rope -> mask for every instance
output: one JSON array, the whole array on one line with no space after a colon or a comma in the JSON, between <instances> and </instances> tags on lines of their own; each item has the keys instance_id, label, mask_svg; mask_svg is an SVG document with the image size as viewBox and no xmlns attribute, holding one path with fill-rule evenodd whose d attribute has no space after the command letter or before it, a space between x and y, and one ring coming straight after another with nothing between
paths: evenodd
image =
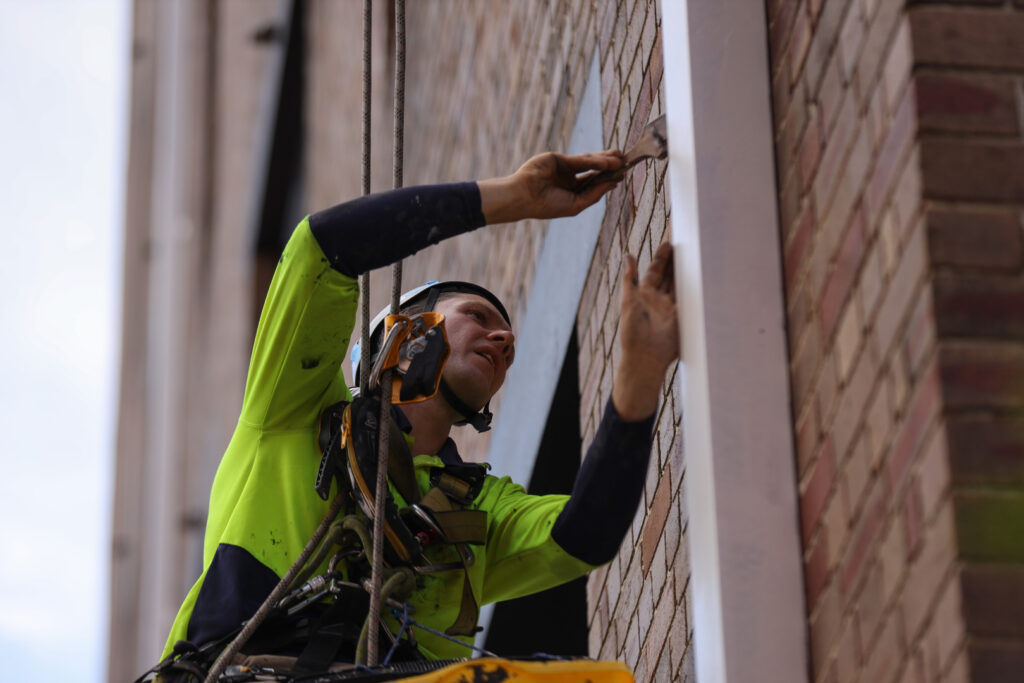
<instances>
[{"instance_id":1,"label":"rope","mask_svg":"<svg viewBox=\"0 0 1024 683\"><path fill-rule=\"evenodd\" d=\"M380 424L373 533L373 546L370 601L368 623L377 620L380 612L383 563L383 533L387 487L387 467L389 448L389 429L382 428L390 418L393 375L391 370L384 372L381 382ZM395 34L394 133L393 181L395 189L401 188L403 180L404 132L404 100L406 41L405 36L405 0L397 0L395 4ZM393 265L390 313L394 315L399 313L402 276L402 262ZM378 663L379 639L379 630L374 623L368 632L366 664L374 666Z\"/></svg>"},{"instance_id":2,"label":"rope","mask_svg":"<svg viewBox=\"0 0 1024 683\"><path fill-rule=\"evenodd\" d=\"M372 26L372 0L363 0L363 70L362 105L362 195L370 194L371 146L371 102L372 84L371 69L372 61L371 48ZM361 337L360 382L360 395L367 395L370 361L370 341L369 272L359 276L359 284L362 297L361 320L362 333Z\"/></svg>"},{"instance_id":3,"label":"rope","mask_svg":"<svg viewBox=\"0 0 1024 683\"><path fill-rule=\"evenodd\" d=\"M295 562L278 583L243 629L221 653L215 661L203 683L215 683L230 662L252 635L266 619L274 605L278 603L291 586L293 581L323 537L326 533L330 525L337 516L344 502L344 496L338 494L332 503L326 515L307 544L300 553Z\"/></svg>"}]
</instances>

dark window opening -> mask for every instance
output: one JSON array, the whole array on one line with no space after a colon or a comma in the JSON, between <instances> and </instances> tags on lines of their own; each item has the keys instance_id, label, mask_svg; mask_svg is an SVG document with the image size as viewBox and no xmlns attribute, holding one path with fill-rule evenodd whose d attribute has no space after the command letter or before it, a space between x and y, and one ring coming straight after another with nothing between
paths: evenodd
<instances>
[{"instance_id":1,"label":"dark window opening","mask_svg":"<svg viewBox=\"0 0 1024 683\"><path fill-rule=\"evenodd\" d=\"M289 237L304 214L305 192L303 153L305 141L304 135L305 39L305 1L298 0L294 2L288 31L272 31L267 41L286 39L285 53L261 207L256 242L255 312L257 319L278 260Z\"/></svg>"},{"instance_id":2,"label":"dark window opening","mask_svg":"<svg viewBox=\"0 0 1024 683\"><path fill-rule=\"evenodd\" d=\"M541 653L564 656L586 656L588 647L586 591L586 576L561 586L529 596L497 604L494 609L485 644L486 648L500 655L511 656ZM570 494L579 468L582 443L579 416L578 344L575 329L570 339L528 489L531 494Z\"/></svg>"}]
</instances>

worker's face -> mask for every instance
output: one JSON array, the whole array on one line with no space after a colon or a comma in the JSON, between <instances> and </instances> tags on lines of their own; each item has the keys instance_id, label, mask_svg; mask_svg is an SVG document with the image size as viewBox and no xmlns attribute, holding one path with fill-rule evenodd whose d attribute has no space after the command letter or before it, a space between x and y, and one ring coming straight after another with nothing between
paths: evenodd
<instances>
[{"instance_id":1,"label":"worker's face","mask_svg":"<svg viewBox=\"0 0 1024 683\"><path fill-rule=\"evenodd\" d=\"M457 294L440 299L435 309L445 316L445 325L451 351L444 373L445 379L458 396L470 406L479 411L503 384L508 367L512 364L514 356L514 333L494 305L481 296L470 294Z\"/></svg>"}]
</instances>

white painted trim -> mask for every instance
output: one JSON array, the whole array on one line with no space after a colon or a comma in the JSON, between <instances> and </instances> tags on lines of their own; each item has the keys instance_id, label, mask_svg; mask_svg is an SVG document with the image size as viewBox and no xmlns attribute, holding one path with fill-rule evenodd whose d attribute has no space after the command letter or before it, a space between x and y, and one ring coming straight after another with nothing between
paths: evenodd
<instances>
[{"instance_id":1,"label":"white painted trim","mask_svg":"<svg viewBox=\"0 0 1024 683\"><path fill-rule=\"evenodd\" d=\"M670 148L669 173L681 332L683 341L684 427L696 675L701 683L753 681L787 683L807 681L807 639L789 392L781 269L764 2L750 0L661 0L666 102Z\"/></svg>"}]
</instances>

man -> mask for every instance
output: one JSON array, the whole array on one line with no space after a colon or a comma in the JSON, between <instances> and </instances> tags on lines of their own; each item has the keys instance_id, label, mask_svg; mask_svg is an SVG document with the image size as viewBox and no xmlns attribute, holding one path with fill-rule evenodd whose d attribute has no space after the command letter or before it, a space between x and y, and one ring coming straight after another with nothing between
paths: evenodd
<instances>
[{"instance_id":1,"label":"man","mask_svg":"<svg viewBox=\"0 0 1024 683\"><path fill-rule=\"evenodd\" d=\"M218 470L212 490L204 551L204 571L183 603L164 650L167 656L181 640L200 645L226 638L257 609L298 555L329 507L312 489L321 457L317 444L319 417L328 406L352 398L339 369L353 328L358 291L356 275L405 257L426 246L484 225L574 215L594 203L618 181L602 182L577 193L579 173L619 170L624 162L618 151L570 156L547 153L532 158L511 176L471 183L406 188L358 199L308 217L300 223L285 249L267 295L256 336L239 423ZM487 512L487 538L468 569L423 575L410 601L419 623L470 642L474 624L465 629L462 606L513 598L568 581L612 559L636 511L645 478L652 426L666 370L678 354L670 247L662 244L641 281L635 259L627 257L622 282L621 357L606 413L571 496L530 496L510 479L487 476L468 508ZM411 438L418 486L428 488L430 472L462 463L449 434L454 425L471 421L500 388L514 357L514 331L502 304L483 288L455 286L438 298L435 309L443 314L451 350L443 376L444 394L395 410ZM424 630L415 636L419 653L429 658L464 657L467 649ZM298 655L303 646L287 639L263 639L267 648ZM315 617L285 630L318 629ZM343 659L352 655L349 642L337 654Z\"/></svg>"}]
</instances>

